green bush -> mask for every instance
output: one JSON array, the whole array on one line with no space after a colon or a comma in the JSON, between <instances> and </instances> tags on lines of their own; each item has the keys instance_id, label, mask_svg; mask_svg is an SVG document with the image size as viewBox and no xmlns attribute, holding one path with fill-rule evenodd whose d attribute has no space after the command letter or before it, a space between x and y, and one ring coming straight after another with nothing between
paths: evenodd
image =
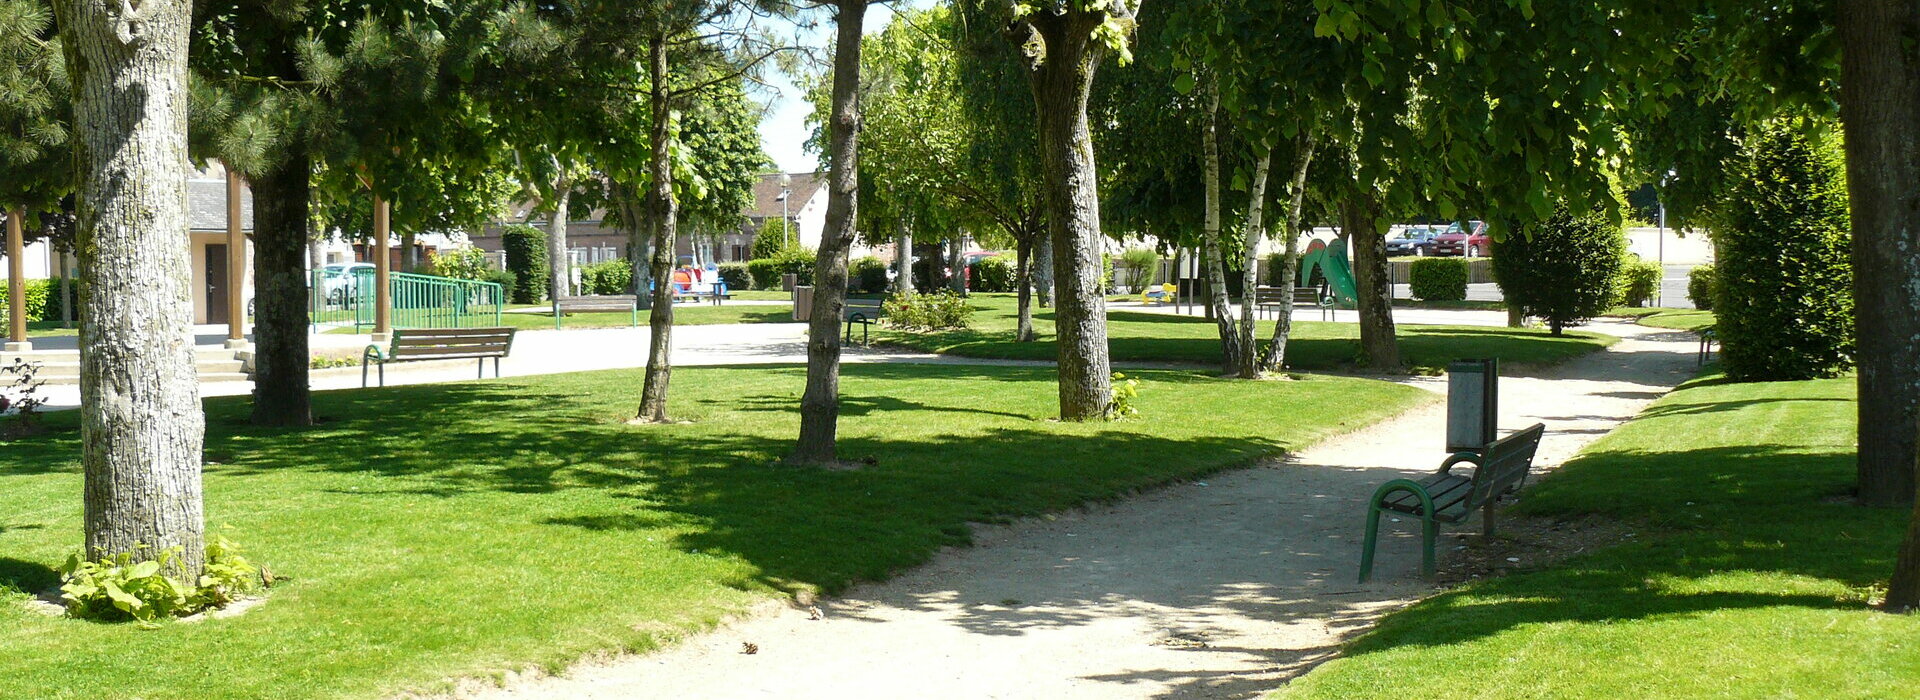
<instances>
[{"instance_id":1,"label":"green bush","mask_svg":"<svg viewBox=\"0 0 1920 700\"><path fill-rule=\"evenodd\" d=\"M1703 264L1690 269L1687 291L1689 299L1698 310L1712 310L1714 291L1716 285L1715 268L1710 264Z\"/></svg>"},{"instance_id":2,"label":"green bush","mask_svg":"<svg viewBox=\"0 0 1920 700\"><path fill-rule=\"evenodd\" d=\"M723 263L718 266L719 276L730 291L742 291L754 288L747 263Z\"/></svg>"},{"instance_id":3,"label":"green bush","mask_svg":"<svg viewBox=\"0 0 1920 700\"><path fill-rule=\"evenodd\" d=\"M1795 122L1780 122L1751 135L1730 174L1728 191L1714 215L1712 230L1716 251L1714 310L1724 366L1729 377L1745 380L1797 380L1837 375L1853 366L1854 341L1852 279L1846 181L1838 137L1814 132Z\"/></svg>"},{"instance_id":4,"label":"green bush","mask_svg":"<svg viewBox=\"0 0 1920 700\"><path fill-rule=\"evenodd\" d=\"M505 253L507 271L512 272L518 284L510 298L514 303L527 304L538 303L546 299L550 273L548 267L545 234L532 226L518 224L506 226L502 232L502 246Z\"/></svg>"},{"instance_id":5,"label":"green bush","mask_svg":"<svg viewBox=\"0 0 1920 700\"><path fill-rule=\"evenodd\" d=\"M517 285L517 279L514 273L505 270L489 269L481 280L501 285L503 299L513 300Z\"/></svg>"},{"instance_id":6,"label":"green bush","mask_svg":"<svg viewBox=\"0 0 1920 700\"><path fill-rule=\"evenodd\" d=\"M1508 305L1518 304L1525 314L1543 319L1557 336L1567 327L1579 325L1617 305L1619 297L1617 278L1625 257L1626 243L1623 229L1599 209L1579 216L1562 207L1549 220L1520 226L1498 245L1499 254L1491 257L1494 275Z\"/></svg>"},{"instance_id":7,"label":"green bush","mask_svg":"<svg viewBox=\"0 0 1920 700\"><path fill-rule=\"evenodd\" d=\"M809 285L813 284L813 275L817 259L813 252L796 248L783 251L772 257L752 260L747 263L747 269L754 289L780 290L782 286L782 276L789 273L798 275L798 285Z\"/></svg>"},{"instance_id":8,"label":"green bush","mask_svg":"<svg viewBox=\"0 0 1920 700\"><path fill-rule=\"evenodd\" d=\"M50 309L57 317L58 311L58 304L54 298L55 281L44 279L30 279L25 281L25 307L26 317L29 322L47 321ZM0 327L10 321L10 285L0 281Z\"/></svg>"},{"instance_id":9,"label":"green bush","mask_svg":"<svg viewBox=\"0 0 1920 700\"><path fill-rule=\"evenodd\" d=\"M792 235L797 232L790 227L784 219L767 218L755 236L750 252L753 259L763 259L776 257L784 251L799 245Z\"/></svg>"},{"instance_id":10,"label":"green bush","mask_svg":"<svg viewBox=\"0 0 1920 700\"><path fill-rule=\"evenodd\" d=\"M465 248L437 251L430 256L429 267L433 275L458 279L481 280L490 268L484 251L470 246Z\"/></svg>"},{"instance_id":11,"label":"green bush","mask_svg":"<svg viewBox=\"0 0 1920 700\"><path fill-rule=\"evenodd\" d=\"M850 265L850 274L849 291L868 294L885 293L888 284L887 275L888 269L886 264L876 257L868 256L853 261Z\"/></svg>"},{"instance_id":12,"label":"green bush","mask_svg":"<svg viewBox=\"0 0 1920 700\"><path fill-rule=\"evenodd\" d=\"M633 268L629 260L616 258L584 266L581 271L583 293L590 295L624 295L632 293Z\"/></svg>"},{"instance_id":13,"label":"green bush","mask_svg":"<svg viewBox=\"0 0 1920 700\"><path fill-rule=\"evenodd\" d=\"M206 568L197 581L189 583L167 575L166 568L182 554L179 546L160 551L153 559L135 562L130 552L99 561L88 561L75 554L57 571L62 574L61 596L70 617L106 621L138 620L144 622L186 615L229 604L240 595L260 588L260 571L237 552L236 546L216 535L208 543Z\"/></svg>"},{"instance_id":14,"label":"green bush","mask_svg":"<svg viewBox=\"0 0 1920 700\"><path fill-rule=\"evenodd\" d=\"M1623 263L1617 284L1623 305L1638 307L1649 306L1658 292L1665 271L1657 262L1641 260L1630 255L1628 260Z\"/></svg>"},{"instance_id":15,"label":"green bush","mask_svg":"<svg viewBox=\"0 0 1920 700\"><path fill-rule=\"evenodd\" d=\"M1469 271L1467 259L1461 258L1447 258L1425 257L1410 262L1409 277L1411 292L1414 298L1430 301L1460 301L1466 299Z\"/></svg>"},{"instance_id":16,"label":"green bush","mask_svg":"<svg viewBox=\"0 0 1920 700\"><path fill-rule=\"evenodd\" d=\"M1133 287L1138 288L1158 283L1160 255L1154 250L1147 248L1130 248L1122 253L1120 265L1131 271L1129 281Z\"/></svg>"},{"instance_id":17,"label":"green bush","mask_svg":"<svg viewBox=\"0 0 1920 700\"><path fill-rule=\"evenodd\" d=\"M1013 292L1015 286L1013 265L1003 256L980 258L971 267L971 290L994 293Z\"/></svg>"},{"instance_id":18,"label":"green bush","mask_svg":"<svg viewBox=\"0 0 1920 700\"><path fill-rule=\"evenodd\" d=\"M964 298L950 290L943 289L932 293L899 294L888 298L883 304L884 324L892 328L919 332L962 329L967 328L974 308L967 304Z\"/></svg>"}]
</instances>

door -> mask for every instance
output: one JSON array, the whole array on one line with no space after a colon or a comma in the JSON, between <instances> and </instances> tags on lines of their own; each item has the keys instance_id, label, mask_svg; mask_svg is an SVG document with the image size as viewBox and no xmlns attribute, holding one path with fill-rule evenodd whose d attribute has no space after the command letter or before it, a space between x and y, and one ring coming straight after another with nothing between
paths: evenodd
<instances>
[{"instance_id":1,"label":"door","mask_svg":"<svg viewBox=\"0 0 1920 700\"><path fill-rule=\"evenodd\" d=\"M230 321L227 297L229 286L227 263L227 254L228 246L224 244L208 244L205 248L204 260L206 287L206 323L211 324L225 324Z\"/></svg>"}]
</instances>

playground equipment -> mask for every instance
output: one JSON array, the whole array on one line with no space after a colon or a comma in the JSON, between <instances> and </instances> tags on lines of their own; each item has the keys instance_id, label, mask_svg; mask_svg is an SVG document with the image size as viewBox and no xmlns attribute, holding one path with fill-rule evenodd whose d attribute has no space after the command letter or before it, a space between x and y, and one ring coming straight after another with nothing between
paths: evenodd
<instances>
[{"instance_id":1,"label":"playground equipment","mask_svg":"<svg viewBox=\"0 0 1920 700\"><path fill-rule=\"evenodd\" d=\"M1142 291L1140 301L1144 304L1166 304L1175 301L1178 287L1172 283L1164 283L1159 285L1149 286Z\"/></svg>"},{"instance_id":2,"label":"playground equipment","mask_svg":"<svg viewBox=\"0 0 1920 700\"><path fill-rule=\"evenodd\" d=\"M1311 241L1301 258L1302 268L1302 280L1311 280L1316 269L1320 271L1338 303L1349 308L1355 307L1357 297L1357 289L1351 266L1348 261L1346 239L1342 237L1333 240L1331 244L1318 240Z\"/></svg>"}]
</instances>

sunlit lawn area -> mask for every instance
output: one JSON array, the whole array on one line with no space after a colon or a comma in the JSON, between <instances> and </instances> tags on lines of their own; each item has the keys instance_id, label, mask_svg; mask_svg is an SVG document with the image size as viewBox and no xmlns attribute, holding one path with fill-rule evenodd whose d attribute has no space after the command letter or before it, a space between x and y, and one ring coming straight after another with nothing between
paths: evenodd
<instances>
[{"instance_id":1,"label":"sunlit lawn area","mask_svg":"<svg viewBox=\"0 0 1920 700\"><path fill-rule=\"evenodd\" d=\"M1549 569L1483 582L1433 598L1389 617L1345 653L1281 691L1279 698L1395 697L1418 687L1433 695L1516 698L1746 697L1911 698L1920 678L1920 617L1886 615L1867 606L1886 584L1908 512L1865 509L1845 503L1854 477L1855 380L1846 378L1822 381L1694 385L1663 399L1528 492L1517 509L1536 515L1568 518L1593 515L1635 522L1636 538Z\"/></svg>"},{"instance_id":2,"label":"sunlit lawn area","mask_svg":"<svg viewBox=\"0 0 1920 700\"><path fill-rule=\"evenodd\" d=\"M1477 326L1439 326L1399 325L1398 330L1402 359L1412 367L1438 368L1455 359L1496 357L1508 362L1526 364L1551 364L1603 348L1617 340L1602 334L1572 331L1558 338L1543 330ZM974 357L1047 360L1056 358L1052 309L1036 309L1035 326L1040 340L1032 343L1015 343L1016 305L1011 295L974 295L971 303L977 307L971 330L930 334L884 333L881 341L922 350ZM1113 359L1120 361L1155 361L1218 364L1220 347L1215 323L1202 318L1145 312L1109 311L1110 346ZM1288 350L1290 368L1331 369L1353 365L1359 353L1359 329L1355 323L1295 322ZM1271 333L1271 321L1260 323L1259 335L1263 342Z\"/></svg>"},{"instance_id":3,"label":"sunlit lawn area","mask_svg":"<svg viewBox=\"0 0 1920 700\"><path fill-rule=\"evenodd\" d=\"M681 369L675 372L673 412L691 424L628 427L642 373L621 371L316 394L320 427L301 431L246 427L244 399L210 399L206 499L209 528L237 541L286 580L263 606L236 618L147 629L44 617L16 603L58 583L52 568L81 546L81 491L74 412L52 415L56 433L0 448L0 698L295 698L386 697L409 689L432 688L448 677L535 665L553 669L594 651L651 648L781 590L836 589L922 562L942 546L967 542L969 521L991 522L1056 510L1242 464L1380 419L1434 398L1417 389L1372 380L1311 376L1296 382L1231 382L1198 372L1142 371L1139 420L1093 424L1055 423L1056 385L1051 368L858 364L844 368L841 454L873 465L850 473L777 465L795 437L804 371L793 367Z\"/></svg>"},{"instance_id":4,"label":"sunlit lawn area","mask_svg":"<svg viewBox=\"0 0 1920 700\"><path fill-rule=\"evenodd\" d=\"M690 304L677 305L674 309L674 325L717 325L751 323L793 323L791 305L730 305ZM564 319L563 328L576 329L625 327L634 326L636 317L632 313L612 312L585 312L569 314ZM554 328L554 320L549 307L531 306L516 308L541 309L537 312L505 312L501 314L500 325L525 330L550 330ZM326 331L335 334L352 334L356 332L352 326L346 326ZM644 326L649 323L649 312L641 311L637 317L637 325ZM491 318L478 322L482 325L491 325Z\"/></svg>"}]
</instances>

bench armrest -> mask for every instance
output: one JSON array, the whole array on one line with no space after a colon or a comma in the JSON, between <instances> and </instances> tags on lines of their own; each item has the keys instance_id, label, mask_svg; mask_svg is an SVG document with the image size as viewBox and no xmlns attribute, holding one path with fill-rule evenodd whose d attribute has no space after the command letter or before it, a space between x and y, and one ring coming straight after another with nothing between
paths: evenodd
<instances>
[{"instance_id":1,"label":"bench armrest","mask_svg":"<svg viewBox=\"0 0 1920 700\"><path fill-rule=\"evenodd\" d=\"M1376 490L1370 502L1374 507L1385 503L1387 498L1398 492L1405 492L1414 494L1421 502L1422 512L1431 517L1435 511L1432 497L1423 485L1413 480L1401 478L1388 481Z\"/></svg>"},{"instance_id":2,"label":"bench armrest","mask_svg":"<svg viewBox=\"0 0 1920 700\"><path fill-rule=\"evenodd\" d=\"M369 344L363 352L363 365L368 364L370 360L377 360L384 363L387 359L385 353L379 345L375 344Z\"/></svg>"},{"instance_id":3,"label":"bench armrest","mask_svg":"<svg viewBox=\"0 0 1920 700\"><path fill-rule=\"evenodd\" d=\"M1461 463L1469 463L1477 468L1483 465L1483 458L1481 454L1470 452L1458 452L1451 455L1446 459L1438 470L1438 474L1447 475L1454 466Z\"/></svg>"}]
</instances>

